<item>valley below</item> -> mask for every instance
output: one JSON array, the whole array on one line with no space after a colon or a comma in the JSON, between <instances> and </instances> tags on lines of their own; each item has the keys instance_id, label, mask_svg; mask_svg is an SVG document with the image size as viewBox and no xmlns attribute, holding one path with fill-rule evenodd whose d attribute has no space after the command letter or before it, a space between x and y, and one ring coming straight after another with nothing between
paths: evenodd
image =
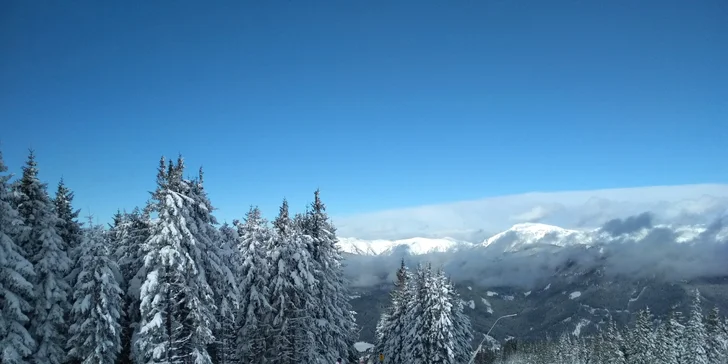
<instances>
[{"instance_id":1,"label":"valley below","mask_svg":"<svg viewBox=\"0 0 728 364\"><path fill-rule=\"evenodd\" d=\"M478 339L492 327L488 340L491 348L496 349L509 339L532 340L557 337L565 331L576 337L590 334L603 328L610 317L621 325L630 323L638 311L648 307L658 319L674 309L687 312L692 292L698 288L705 308L719 307L722 312L728 312L728 231L720 220L707 225L653 226L649 223L629 229L614 229L614 224L591 230L570 230L550 225L533 223L518 224L481 242L468 242L445 238L414 238L397 241L378 240L372 241L342 238L339 244L345 255L345 271L352 290L351 302L360 328L360 341L374 343L377 320L389 304L394 273L403 259L410 268L420 264L431 264L436 268L443 268L453 280ZM497 318L513 314L517 315L503 319L493 326Z\"/></svg>"}]
</instances>

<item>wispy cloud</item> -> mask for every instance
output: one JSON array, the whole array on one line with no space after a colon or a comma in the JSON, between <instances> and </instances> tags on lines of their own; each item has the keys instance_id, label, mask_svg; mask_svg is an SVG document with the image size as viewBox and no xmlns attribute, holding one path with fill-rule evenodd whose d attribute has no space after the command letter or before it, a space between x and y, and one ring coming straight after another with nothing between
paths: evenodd
<instances>
[{"instance_id":1,"label":"wispy cloud","mask_svg":"<svg viewBox=\"0 0 728 364\"><path fill-rule=\"evenodd\" d=\"M707 223L724 214L728 208L728 184L698 184L697 185L665 186L544 193L533 193L496 197L438 205L431 205L350 216L342 216L333 218L340 236L368 239L398 239L414 237L450 237L463 240L474 241L506 229L515 223L536 221L571 228L595 228L611 220L650 211L653 223Z\"/></svg>"}]
</instances>

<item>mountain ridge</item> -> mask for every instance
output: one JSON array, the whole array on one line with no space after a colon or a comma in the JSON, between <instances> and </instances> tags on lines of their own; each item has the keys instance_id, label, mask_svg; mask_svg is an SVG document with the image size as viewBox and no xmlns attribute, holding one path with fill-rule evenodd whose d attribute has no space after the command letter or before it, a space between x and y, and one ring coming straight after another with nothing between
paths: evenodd
<instances>
[{"instance_id":1,"label":"mountain ridge","mask_svg":"<svg viewBox=\"0 0 728 364\"><path fill-rule=\"evenodd\" d=\"M521 251L533 246L546 245L561 247L579 245L590 246L596 243L628 238L634 240L644 239L650 232L656 229L670 230L676 235L676 242L687 243L698 239L712 227L707 224L679 225L667 224L640 227L626 233L617 231L611 231L608 226L592 229L569 229L549 224L525 222L515 224L508 229L495 234L480 242L474 242L445 237L438 238L428 237L415 237L394 240L380 239L369 240L350 237L339 237L339 246L344 253L359 255L375 255L390 254L397 251L417 255L452 251L464 248L486 248L502 250L504 253ZM721 226L715 237L720 240L728 239L728 228Z\"/></svg>"}]
</instances>

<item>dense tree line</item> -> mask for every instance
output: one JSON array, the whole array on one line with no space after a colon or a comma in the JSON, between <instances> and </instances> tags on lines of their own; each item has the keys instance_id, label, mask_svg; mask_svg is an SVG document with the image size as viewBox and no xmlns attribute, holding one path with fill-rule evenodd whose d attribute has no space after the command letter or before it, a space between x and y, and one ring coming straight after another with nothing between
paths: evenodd
<instances>
[{"instance_id":1,"label":"dense tree line","mask_svg":"<svg viewBox=\"0 0 728 364\"><path fill-rule=\"evenodd\" d=\"M703 312L699 292L695 290L688 318L684 318L680 311L674 310L664 320L655 320L648 308L639 312L631 327L619 328L614 321L605 322L598 334L585 337L575 337L568 333L561 335L558 339L532 343L521 343L507 355L501 356L495 363L524 364L546 364L551 363L574 364L646 364L651 363L674 364L728 364L728 320L722 319L717 307L710 311L706 316Z\"/></svg>"},{"instance_id":2,"label":"dense tree line","mask_svg":"<svg viewBox=\"0 0 728 364\"><path fill-rule=\"evenodd\" d=\"M385 363L451 364L467 363L472 353L471 343L472 332L469 318L463 312L463 303L450 281L442 271L433 271L431 266L419 266L414 274L409 272L403 260L401 266L397 273L397 280L391 295L391 306L384 312L377 326L377 341L375 352L384 356Z\"/></svg>"},{"instance_id":3,"label":"dense tree line","mask_svg":"<svg viewBox=\"0 0 728 364\"><path fill-rule=\"evenodd\" d=\"M73 192L61 180L54 199L49 196L46 185L40 181L35 156L31 151L21 177L13 183L0 156L0 244L0 364L118 363L123 364L169 363L192 364L277 363L334 363L337 358L354 359L353 344L357 331L342 270L342 256L336 245L336 233L317 191L307 212L290 217L285 199L276 220L270 225L253 206L242 221L219 226L204 186L202 170L196 178L184 178L185 166L181 156L176 162L160 159L155 190L146 206L127 212L118 211L107 230L90 220L84 227L78 220L78 210L73 210Z\"/></svg>"}]
</instances>

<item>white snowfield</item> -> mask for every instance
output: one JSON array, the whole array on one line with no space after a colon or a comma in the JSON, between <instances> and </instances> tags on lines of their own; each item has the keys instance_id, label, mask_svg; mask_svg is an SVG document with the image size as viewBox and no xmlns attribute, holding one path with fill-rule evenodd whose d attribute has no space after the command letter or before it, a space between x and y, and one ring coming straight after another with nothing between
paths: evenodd
<instances>
[{"instance_id":1,"label":"white snowfield","mask_svg":"<svg viewBox=\"0 0 728 364\"><path fill-rule=\"evenodd\" d=\"M410 254L420 255L438 252L448 252L459 248L478 247L492 249L501 252L516 252L539 246L551 246L560 247L580 245L591 246L597 241L608 242L615 238L601 228L590 230L581 230L565 229L557 226L540 223L519 223L504 231L496 234L479 243L461 241L447 237L441 238L427 238L419 237L396 240L366 240L349 237L339 237L339 247L346 253L361 255L379 255L392 253L399 249L406 249ZM680 243L691 243L709 228L704 225L688 225L684 226L658 225L652 228L661 228L673 230L678 237L676 241ZM648 235L652 229L642 229L627 235L628 239L639 240ZM728 238L728 227L724 227L717 235L717 238Z\"/></svg>"},{"instance_id":2,"label":"white snowfield","mask_svg":"<svg viewBox=\"0 0 728 364\"><path fill-rule=\"evenodd\" d=\"M367 255L379 255L393 252L396 248L401 247L408 249L410 254L419 255L437 252L443 252L448 251L465 242L461 242L450 238L415 238L396 240L363 240L355 238L339 238L339 245L343 252L354 254Z\"/></svg>"}]
</instances>

